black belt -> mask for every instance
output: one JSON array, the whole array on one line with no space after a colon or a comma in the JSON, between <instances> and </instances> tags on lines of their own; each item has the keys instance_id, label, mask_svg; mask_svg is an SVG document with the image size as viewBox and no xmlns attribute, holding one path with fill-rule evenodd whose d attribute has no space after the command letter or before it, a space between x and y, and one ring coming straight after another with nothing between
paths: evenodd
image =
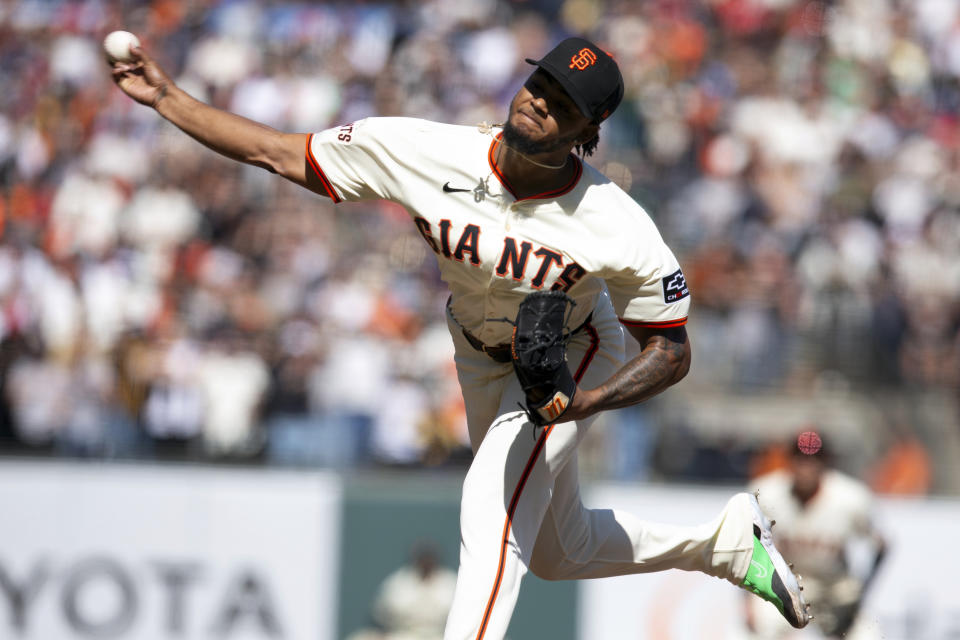
<instances>
[{"instance_id":1,"label":"black belt","mask_svg":"<svg viewBox=\"0 0 960 640\"><path fill-rule=\"evenodd\" d=\"M464 336L473 348L488 355L495 361L501 363L507 363L512 362L511 343L503 343L493 346L487 345L473 335L467 329L460 327Z\"/></svg>"},{"instance_id":2,"label":"black belt","mask_svg":"<svg viewBox=\"0 0 960 640\"><path fill-rule=\"evenodd\" d=\"M512 347L511 343L507 342L492 346L486 344L467 330L453 315L451 310L449 309L450 299L448 299L447 308L451 318L460 327L463 334L470 345L475 349L486 354L495 361L501 363L508 363L512 362ZM592 311L580 326L570 332L570 337L581 331L592 319Z\"/></svg>"}]
</instances>

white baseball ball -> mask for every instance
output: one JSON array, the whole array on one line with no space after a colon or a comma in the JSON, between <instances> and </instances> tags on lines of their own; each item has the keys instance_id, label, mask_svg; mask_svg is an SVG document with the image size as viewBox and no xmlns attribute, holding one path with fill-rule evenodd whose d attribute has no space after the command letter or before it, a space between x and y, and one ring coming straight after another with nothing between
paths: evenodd
<instances>
[{"instance_id":1,"label":"white baseball ball","mask_svg":"<svg viewBox=\"0 0 960 640\"><path fill-rule=\"evenodd\" d=\"M103 47L109 61L114 62L129 62L133 60L130 50L133 47L140 47L140 42L137 36L127 31L118 30L110 33L106 36L103 42Z\"/></svg>"}]
</instances>

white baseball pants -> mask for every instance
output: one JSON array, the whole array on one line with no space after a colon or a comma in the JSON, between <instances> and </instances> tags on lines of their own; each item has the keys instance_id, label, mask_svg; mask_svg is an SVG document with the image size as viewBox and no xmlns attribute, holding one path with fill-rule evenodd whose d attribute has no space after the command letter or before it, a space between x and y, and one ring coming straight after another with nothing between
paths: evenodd
<instances>
[{"instance_id":1,"label":"white baseball pants","mask_svg":"<svg viewBox=\"0 0 960 640\"><path fill-rule=\"evenodd\" d=\"M521 579L528 569L545 580L595 578L676 569L699 571L741 584L753 550L751 509L742 496L733 499L713 521L697 526L679 526L643 521L630 514L610 509L585 509L580 498L576 449L593 420L562 423L536 429L517 405L524 397L511 365L498 363L469 345L458 327L447 319L456 349L456 362L465 402L474 458L464 482L460 514L461 534L460 562L455 596L445 629L444 640L499 640L505 636L519 593ZM568 364L584 388L597 387L622 365L623 333L607 298L603 297L588 325L574 337L568 350Z\"/></svg>"}]
</instances>

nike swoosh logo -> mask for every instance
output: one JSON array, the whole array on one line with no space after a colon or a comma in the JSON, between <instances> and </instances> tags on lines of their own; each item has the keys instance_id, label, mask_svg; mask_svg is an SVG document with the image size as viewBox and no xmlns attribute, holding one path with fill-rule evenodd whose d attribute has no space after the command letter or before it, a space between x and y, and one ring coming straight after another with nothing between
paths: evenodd
<instances>
[{"instance_id":1,"label":"nike swoosh logo","mask_svg":"<svg viewBox=\"0 0 960 640\"><path fill-rule=\"evenodd\" d=\"M474 191L471 189L454 188L449 186L449 181L443 185L443 190L445 193L464 192L468 193Z\"/></svg>"},{"instance_id":2,"label":"nike swoosh logo","mask_svg":"<svg viewBox=\"0 0 960 640\"><path fill-rule=\"evenodd\" d=\"M755 560L751 560L751 564L756 570L759 574L757 578L764 579L767 577L768 573L767 568Z\"/></svg>"}]
</instances>

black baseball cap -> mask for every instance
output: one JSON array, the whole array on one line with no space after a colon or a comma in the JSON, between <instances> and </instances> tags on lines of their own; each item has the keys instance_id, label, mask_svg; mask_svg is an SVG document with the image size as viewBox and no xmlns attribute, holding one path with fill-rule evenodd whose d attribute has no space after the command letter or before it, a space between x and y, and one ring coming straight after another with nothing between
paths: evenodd
<instances>
[{"instance_id":1,"label":"black baseball cap","mask_svg":"<svg viewBox=\"0 0 960 640\"><path fill-rule=\"evenodd\" d=\"M527 58L526 62L540 67L560 84L585 116L595 123L603 121L615 110L621 101L624 93L623 79L617 64L609 54L593 43L583 38L572 37L564 40L539 60Z\"/></svg>"}]
</instances>

